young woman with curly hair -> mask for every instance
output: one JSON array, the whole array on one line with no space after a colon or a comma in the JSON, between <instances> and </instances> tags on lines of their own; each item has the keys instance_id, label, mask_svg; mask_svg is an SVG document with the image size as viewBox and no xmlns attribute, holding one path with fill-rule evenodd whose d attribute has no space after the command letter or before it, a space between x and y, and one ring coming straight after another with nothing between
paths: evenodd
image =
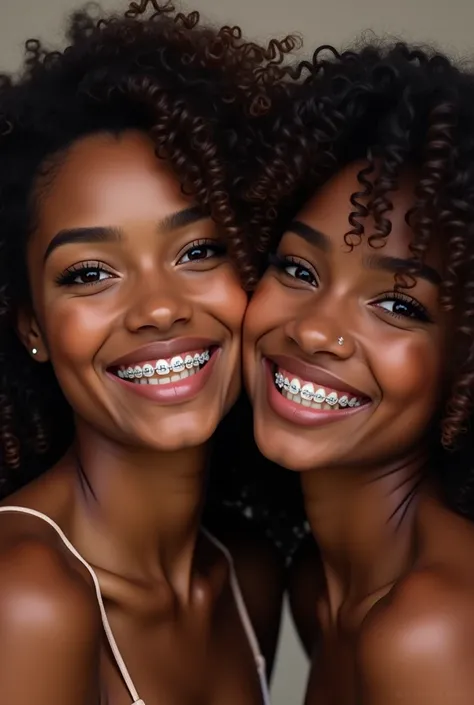
<instances>
[{"instance_id":1,"label":"young woman with curly hair","mask_svg":"<svg viewBox=\"0 0 474 705\"><path fill-rule=\"evenodd\" d=\"M280 206L279 231L273 239L264 231L260 248L270 251L270 263L248 307L244 337L244 369L253 406L256 440L262 452L273 461L300 473L306 512L318 550L313 547L313 564L300 558L293 564L292 602L304 641L314 651L306 705L469 705L474 690L474 546L471 418L474 398L474 76L442 56L403 45L361 47L341 55L324 47L299 67L300 80L281 101L265 143L278 146L265 157L265 170L252 195L264 200L263 211Z\"/></svg>"},{"instance_id":2,"label":"young woman with curly hair","mask_svg":"<svg viewBox=\"0 0 474 705\"><path fill-rule=\"evenodd\" d=\"M196 14L184 16L146 1L132 5L124 18L106 16L97 21L83 11L70 20L67 50L47 53L37 41L28 43L26 62L18 78L3 76L0 87L0 466L5 498L0 509L0 701L24 705L74 705L146 703L261 705L268 702L264 663L226 549L200 527L211 435L239 395L241 326L249 287L256 277L248 233L243 227L249 216L238 194L251 161L252 130L247 115L265 106L265 91L282 56L293 44L272 42L267 50L242 42L238 30L199 28ZM262 82L254 74L268 63L273 66Z\"/></svg>"}]
</instances>

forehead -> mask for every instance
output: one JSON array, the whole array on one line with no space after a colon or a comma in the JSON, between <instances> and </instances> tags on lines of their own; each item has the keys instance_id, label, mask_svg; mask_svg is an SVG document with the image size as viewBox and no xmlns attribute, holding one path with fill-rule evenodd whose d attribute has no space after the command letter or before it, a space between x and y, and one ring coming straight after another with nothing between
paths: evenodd
<instances>
[{"instance_id":1,"label":"forehead","mask_svg":"<svg viewBox=\"0 0 474 705\"><path fill-rule=\"evenodd\" d=\"M76 141L58 160L52 171L52 177L38 186L38 217L40 230L51 232L66 227L109 226L129 222L153 220L157 222L170 213L179 211L190 205L190 200L182 194L180 184L169 166L155 156L153 143L146 135L134 131L118 135L106 134L95 134Z\"/></svg>"},{"instance_id":2,"label":"forehead","mask_svg":"<svg viewBox=\"0 0 474 705\"><path fill-rule=\"evenodd\" d=\"M296 218L322 232L329 239L334 250L348 252L343 236L352 229L348 217L357 209L351 202L351 196L365 189L357 177L361 169L368 165L363 162L359 162L347 166L339 172L320 189L305 205ZM392 229L383 246L383 253L402 258L411 257L410 246L414 237L412 229L406 222L406 214L415 204L416 175L407 169L401 176L396 191L388 192L388 199L394 207L385 214L392 224ZM375 249L367 243L367 236L378 234L373 219L370 215L356 219L363 225L364 236L360 244L353 252L365 252ZM425 258L426 262L434 265L440 262L439 242L437 238L433 238ZM356 196L357 202L366 207L369 199L365 196Z\"/></svg>"}]
</instances>

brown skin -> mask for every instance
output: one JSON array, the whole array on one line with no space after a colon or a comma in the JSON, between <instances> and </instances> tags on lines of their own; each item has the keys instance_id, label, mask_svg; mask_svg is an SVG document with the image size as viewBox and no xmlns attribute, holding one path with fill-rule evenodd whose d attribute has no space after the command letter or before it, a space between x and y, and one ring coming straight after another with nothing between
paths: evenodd
<instances>
[{"instance_id":1,"label":"brown skin","mask_svg":"<svg viewBox=\"0 0 474 705\"><path fill-rule=\"evenodd\" d=\"M244 345L244 364L249 391L254 405L256 439L263 453L278 463L300 472L309 522L321 554L309 577L314 585L312 627L303 638L314 653L306 701L307 705L469 705L474 691L474 526L445 508L425 471L428 451L427 433L443 387L448 361L445 351L450 337L451 319L440 310L438 286L419 276L403 302L393 299L394 276L373 257L409 258L412 234L403 217L413 203L413 179L406 173L401 190L394 196L393 229L383 250L372 249L365 240L351 251L343 244L351 208L349 197L357 188L356 176L362 164L346 167L309 202L296 219L325 235L323 244L296 234L291 227L281 240L278 253L293 259L283 271L272 267L264 277L248 309ZM309 377L316 383L323 370L339 377L341 391L346 383L369 399L352 414L341 414L336 422L307 426L279 415L266 396L273 378L264 373L263 358L284 355L309 365ZM424 262L442 274L442 253L434 244ZM419 316L409 301L415 299L427 310L429 321ZM315 641L315 615L320 637ZM296 572L294 588L302 583Z\"/></svg>"},{"instance_id":2,"label":"brown skin","mask_svg":"<svg viewBox=\"0 0 474 705\"><path fill-rule=\"evenodd\" d=\"M212 249L219 242L215 227L209 217L178 227L163 228L163 219L196 204L181 194L180 185L167 166L155 158L152 145L144 135L131 132L116 136L100 134L81 139L59 158L51 179L38 185L38 221L27 250L34 313L22 311L18 331L28 350L36 347L38 363L50 361L76 417L76 448L87 482L81 479L72 450L49 472L8 499L8 503L34 508L53 518L97 573L114 633L136 687L147 705L260 704L261 698L254 660L230 590L228 565L220 552L199 532L209 438L239 392L240 329L247 301L231 263ZM129 695L106 646L90 577L49 526L32 517L1 514L0 569L0 701L17 705L130 705ZM207 337L220 345L220 356L204 388L191 400L171 405L151 401L131 391L106 372L113 361L147 344L188 336ZM120 229L121 239L65 243L44 256L56 234L67 229L104 226ZM83 285L84 273L70 288L56 281L66 268L81 262L92 264L94 284ZM192 261L186 256L195 247L202 248ZM103 263L104 273L97 274L97 262Z\"/></svg>"}]
</instances>

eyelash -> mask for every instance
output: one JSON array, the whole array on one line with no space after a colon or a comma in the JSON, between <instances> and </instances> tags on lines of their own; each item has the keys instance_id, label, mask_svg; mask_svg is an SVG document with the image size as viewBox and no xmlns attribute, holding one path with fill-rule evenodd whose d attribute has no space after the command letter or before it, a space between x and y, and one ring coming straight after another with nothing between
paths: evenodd
<instances>
[{"instance_id":1,"label":"eyelash","mask_svg":"<svg viewBox=\"0 0 474 705\"><path fill-rule=\"evenodd\" d=\"M407 295L397 291L392 291L381 295L376 301L372 302L372 305L377 306L393 317L398 318L415 318L423 322L430 323L432 319L425 307L415 299ZM406 316L402 314L389 311L379 305L385 301L398 301L404 303L409 309L410 307L417 313L414 315L410 315Z\"/></svg>"},{"instance_id":2,"label":"eyelash","mask_svg":"<svg viewBox=\"0 0 474 705\"><path fill-rule=\"evenodd\" d=\"M92 286L105 280L79 283L74 280L86 272L103 272L109 275L108 279L114 276L101 262L97 261L93 262L89 261L72 265L57 277L56 282L59 286Z\"/></svg>"},{"instance_id":3,"label":"eyelash","mask_svg":"<svg viewBox=\"0 0 474 705\"><path fill-rule=\"evenodd\" d=\"M69 287L76 286L92 286L100 283L114 276L110 270L106 268L104 264L99 261L87 261L70 266L56 278L56 283L60 286L65 286ZM196 240L188 245L186 249L178 260L178 264L188 264L194 261L204 261L212 257L225 255L226 250L225 246L221 243L214 240ZM193 250L203 249L207 248L212 251L211 257L205 257L183 263L181 260ZM110 276L106 278L88 282L80 282L74 281L80 276L87 272L102 272Z\"/></svg>"},{"instance_id":4,"label":"eyelash","mask_svg":"<svg viewBox=\"0 0 474 705\"><path fill-rule=\"evenodd\" d=\"M414 318L427 323L432 322L432 319L424 306L415 299L407 295L397 291L392 291L381 295L376 301L372 302L372 305L377 306L386 312L390 316L401 319L406 318ZM310 274L315 283L310 285L316 287L317 283L316 275L311 270L303 261L293 257L283 257L275 253L270 255L269 259L269 263L284 274L292 279L296 279L305 283L309 283L292 275L287 271L290 266L299 267ZM415 315L410 315L406 316L399 313L389 311L379 305L385 301L398 301L406 304L407 308L415 311Z\"/></svg>"},{"instance_id":5,"label":"eyelash","mask_svg":"<svg viewBox=\"0 0 474 705\"><path fill-rule=\"evenodd\" d=\"M272 253L269 257L269 264L288 277L304 283L308 283L312 286L317 286L317 278L316 273L313 272L305 262L295 257L283 257L276 253ZM298 279L296 276L292 275L287 271L289 267L298 267L310 274L314 281L314 284L302 279Z\"/></svg>"},{"instance_id":6,"label":"eyelash","mask_svg":"<svg viewBox=\"0 0 474 705\"><path fill-rule=\"evenodd\" d=\"M213 251L212 257L216 257L223 256L226 252L226 248L224 244L216 240L208 239L200 239L202 240L197 240L187 245L185 250L179 258L178 263L179 264L185 255L190 253L193 250L207 248ZM210 257L206 257L201 259L193 261L203 261L211 258ZM184 264L188 264L194 260L190 260Z\"/></svg>"}]
</instances>

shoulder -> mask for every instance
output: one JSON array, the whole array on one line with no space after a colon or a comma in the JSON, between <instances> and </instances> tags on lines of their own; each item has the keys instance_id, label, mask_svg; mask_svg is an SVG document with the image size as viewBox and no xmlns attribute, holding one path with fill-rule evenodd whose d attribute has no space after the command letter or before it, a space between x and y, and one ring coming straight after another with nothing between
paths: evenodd
<instances>
[{"instance_id":1,"label":"shoulder","mask_svg":"<svg viewBox=\"0 0 474 705\"><path fill-rule=\"evenodd\" d=\"M3 699L8 694L12 702L57 703L86 703L93 691L100 636L100 617L91 586L60 550L40 536L35 538L28 532L7 532L9 537L0 541L0 679ZM64 700L64 692L71 692L70 699Z\"/></svg>"},{"instance_id":2,"label":"shoulder","mask_svg":"<svg viewBox=\"0 0 474 705\"><path fill-rule=\"evenodd\" d=\"M94 614L98 611L94 604L91 588L84 576L74 568L68 555L41 536L36 537L28 534L14 534L0 542L0 617L5 611L5 604L9 607L8 614L2 615L11 619L16 619L16 603L21 600L23 608L29 594L43 604L51 603L51 609L41 615L42 619L51 618L56 611L60 614L62 610L67 610L69 617L73 617L74 611L78 611L81 618L88 612ZM36 610L28 616L34 621Z\"/></svg>"},{"instance_id":3,"label":"shoulder","mask_svg":"<svg viewBox=\"0 0 474 705\"><path fill-rule=\"evenodd\" d=\"M472 702L474 687L474 588L461 577L450 574L441 567L413 572L394 587L389 596L375 607L364 622L358 643L357 660L364 705L389 705L402 702L407 705L421 705L428 702L432 705L467 705Z\"/></svg>"}]
</instances>

